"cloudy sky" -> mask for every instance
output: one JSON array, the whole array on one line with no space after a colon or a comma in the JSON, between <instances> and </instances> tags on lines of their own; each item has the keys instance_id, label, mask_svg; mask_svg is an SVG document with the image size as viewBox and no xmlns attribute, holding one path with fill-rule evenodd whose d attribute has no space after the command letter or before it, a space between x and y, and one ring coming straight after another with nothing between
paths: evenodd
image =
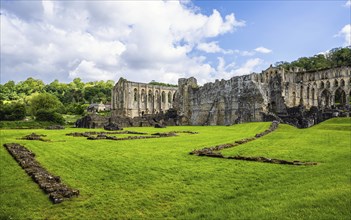
<instances>
[{"instance_id":1,"label":"cloudy sky","mask_svg":"<svg viewBox=\"0 0 351 220\"><path fill-rule=\"evenodd\" d=\"M148 82L152 80L173 83L177 83L178 78L195 76L200 84L222 78L228 79L234 76L255 72L259 72L278 61L291 61L303 56L309 56L338 47L350 45L351 19L351 1L342 0L302 1L188 1L118 1L110 0L69 1L25 0L21 1L1 0L1 84L9 80L22 81L29 77L40 79L47 83L57 79L63 82L69 82L78 77L84 81L107 80L118 80L121 76L131 81Z\"/></svg>"}]
</instances>

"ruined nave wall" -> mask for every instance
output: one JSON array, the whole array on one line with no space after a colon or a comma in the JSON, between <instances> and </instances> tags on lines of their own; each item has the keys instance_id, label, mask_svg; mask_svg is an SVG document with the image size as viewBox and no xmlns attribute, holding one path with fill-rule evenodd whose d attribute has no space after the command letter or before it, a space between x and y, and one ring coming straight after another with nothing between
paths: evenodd
<instances>
[{"instance_id":1,"label":"ruined nave wall","mask_svg":"<svg viewBox=\"0 0 351 220\"><path fill-rule=\"evenodd\" d=\"M350 107L349 103L351 92L351 67L342 67L318 71L308 72L301 69L286 71L281 68L271 67L259 74L254 73L249 75L234 77L229 80L217 80L213 83L208 83L203 86L198 86L195 78L183 79L179 79L178 84L178 93L176 105L174 106L180 113L188 119L188 123L192 125L224 125L243 122L258 121L263 120L261 113L272 114L287 114L287 108L299 106L309 109L313 106L317 106L320 110L334 108L338 105L346 109Z\"/></svg>"},{"instance_id":2,"label":"ruined nave wall","mask_svg":"<svg viewBox=\"0 0 351 220\"><path fill-rule=\"evenodd\" d=\"M259 111L264 111L264 101L260 91L252 79L253 75L245 75L247 76L234 77L229 80L217 80L213 83L208 83L203 86L199 87L196 82L196 78L180 79L178 83L179 88L178 93L178 98L179 102L177 107L180 111L180 114L186 116L190 125L225 125L243 121L261 121L262 119Z\"/></svg>"}]
</instances>

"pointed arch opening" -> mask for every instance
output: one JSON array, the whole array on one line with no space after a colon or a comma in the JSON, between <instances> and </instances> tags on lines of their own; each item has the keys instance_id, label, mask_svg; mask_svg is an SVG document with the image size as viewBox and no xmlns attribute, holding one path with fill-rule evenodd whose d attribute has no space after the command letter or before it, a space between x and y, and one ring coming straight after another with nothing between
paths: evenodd
<instances>
[{"instance_id":1,"label":"pointed arch opening","mask_svg":"<svg viewBox=\"0 0 351 220\"><path fill-rule=\"evenodd\" d=\"M296 106L296 94L294 91L292 94L292 105L295 106Z\"/></svg>"},{"instance_id":2,"label":"pointed arch opening","mask_svg":"<svg viewBox=\"0 0 351 220\"><path fill-rule=\"evenodd\" d=\"M335 105L340 107L341 106L345 106L346 104L346 94L344 90L339 87L335 92L334 97L334 101Z\"/></svg>"},{"instance_id":3,"label":"pointed arch opening","mask_svg":"<svg viewBox=\"0 0 351 220\"><path fill-rule=\"evenodd\" d=\"M145 95L146 97L145 91L143 88L141 91L141 102L145 102L146 100Z\"/></svg>"},{"instance_id":4,"label":"pointed arch opening","mask_svg":"<svg viewBox=\"0 0 351 220\"><path fill-rule=\"evenodd\" d=\"M331 93L326 89L324 89L321 94L320 98L320 102L319 104L321 108L329 108L330 106Z\"/></svg>"},{"instance_id":5,"label":"pointed arch opening","mask_svg":"<svg viewBox=\"0 0 351 220\"><path fill-rule=\"evenodd\" d=\"M328 88L329 90L330 86L330 82L328 80L326 83L326 88Z\"/></svg>"},{"instance_id":6,"label":"pointed arch opening","mask_svg":"<svg viewBox=\"0 0 351 220\"><path fill-rule=\"evenodd\" d=\"M320 85L320 89L324 89L324 82L322 81Z\"/></svg>"},{"instance_id":7,"label":"pointed arch opening","mask_svg":"<svg viewBox=\"0 0 351 220\"><path fill-rule=\"evenodd\" d=\"M152 92L150 89L148 92L148 102L150 102L151 104L153 97L152 96Z\"/></svg>"},{"instance_id":8,"label":"pointed arch opening","mask_svg":"<svg viewBox=\"0 0 351 220\"><path fill-rule=\"evenodd\" d=\"M335 79L334 82L334 87L338 87L339 85L338 81Z\"/></svg>"},{"instance_id":9,"label":"pointed arch opening","mask_svg":"<svg viewBox=\"0 0 351 220\"><path fill-rule=\"evenodd\" d=\"M172 93L170 92L168 92L168 102L171 103L172 103Z\"/></svg>"},{"instance_id":10,"label":"pointed arch opening","mask_svg":"<svg viewBox=\"0 0 351 220\"><path fill-rule=\"evenodd\" d=\"M134 101L138 101L138 89L135 88L134 91Z\"/></svg>"},{"instance_id":11,"label":"pointed arch opening","mask_svg":"<svg viewBox=\"0 0 351 220\"><path fill-rule=\"evenodd\" d=\"M344 79L341 79L340 84L341 87L344 87L345 86L345 82Z\"/></svg>"}]
</instances>

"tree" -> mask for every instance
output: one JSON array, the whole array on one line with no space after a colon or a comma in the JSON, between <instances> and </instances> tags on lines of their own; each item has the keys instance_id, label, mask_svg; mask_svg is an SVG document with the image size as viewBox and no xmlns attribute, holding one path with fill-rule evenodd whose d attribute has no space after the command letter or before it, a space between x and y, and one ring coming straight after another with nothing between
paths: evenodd
<instances>
[{"instance_id":1,"label":"tree","mask_svg":"<svg viewBox=\"0 0 351 220\"><path fill-rule=\"evenodd\" d=\"M39 121L45 121L54 122L58 124L64 124L65 121L62 115L58 113L51 110L41 109L39 109L36 113L36 120Z\"/></svg>"},{"instance_id":2,"label":"tree","mask_svg":"<svg viewBox=\"0 0 351 220\"><path fill-rule=\"evenodd\" d=\"M330 51L329 56L330 61L333 63L333 66L346 66L351 64L351 47L347 47L343 48L335 48Z\"/></svg>"},{"instance_id":3,"label":"tree","mask_svg":"<svg viewBox=\"0 0 351 220\"><path fill-rule=\"evenodd\" d=\"M81 115L83 114L86 108L85 109L84 105L79 104L75 103L70 103L72 104L68 104L65 109L66 109L66 114L70 114Z\"/></svg>"},{"instance_id":4,"label":"tree","mask_svg":"<svg viewBox=\"0 0 351 220\"><path fill-rule=\"evenodd\" d=\"M37 110L43 109L49 111L54 111L61 112L64 107L63 105L58 98L54 95L47 93L40 93L32 98L30 101L30 106L31 112L34 116L39 111Z\"/></svg>"},{"instance_id":5,"label":"tree","mask_svg":"<svg viewBox=\"0 0 351 220\"><path fill-rule=\"evenodd\" d=\"M35 92L40 92L40 93L44 91L45 84L44 84L42 80L38 80L31 77L30 77L23 82L22 81L17 84L16 87L16 92L19 93L24 93L25 95L29 95Z\"/></svg>"},{"instance_id":6,"label":"tree","mask_svg":"<svg viewBox=\"0 0 351 220\"><path fill-rule=\"evenodd\" d=\"M302 57L295 61L291 62L292 63L282 61L278 62L275 64L277 67L281 67L287 70L288 70L293 67L298 67L303 68L308 71L313 70L319 70L329 68L344 66L350 66L351 62L351 47L347 47L343 48L335 48L329 51L328 53L324 54L319 54L315 55L312 57Z\"/></svg>"},{"instance_id":7,"label":"tree","mask_svg":"<svg viewBox=\"0 0 351 220\"><path fill-rule=\"evenodd\" d=\"M5 104L3 102L0 106L0 120L6 120L11 121L18 120L22 120L25 118L26 114L26 109L24 103L14 102L13 103L9 103Z\"/></svg>"}]
</instances>

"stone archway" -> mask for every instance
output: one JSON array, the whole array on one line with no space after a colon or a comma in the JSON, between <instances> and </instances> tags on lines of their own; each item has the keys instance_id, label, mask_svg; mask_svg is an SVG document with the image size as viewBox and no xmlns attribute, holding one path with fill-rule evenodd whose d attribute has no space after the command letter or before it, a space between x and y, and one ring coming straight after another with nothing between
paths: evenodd
<instances>
[{"instance_id":1,"label":"stone archway","mask_svg":"<svg viewBox=\"0 0 351 220\"><path fill-rule=\"evenodd\" d=\"M296 94L294 91L292 94L292 106L296 106Z\"/></svg>"},{"instance_id":2,"label":"stone archway","mask_svg":"<svg viewBox=\"0 0 351 220\"><path fill-rule=\"evenodd\" d=\"M344 90L339 87L335 92L334 95L334 102L336 106L345 106L347 104L346 99L346 94Z\"/></svg>"},{"instance_id":3,"label":"stone archway","mask_svg":"<svg viewBox=\"0 0 351 220\"><path fill-rule=\"evenodd\" d=\"M322 108L330 108L331 102L331 95L330 91L329 91L326 89L324 89L321 94L320 96L319 103L319 107Z\"/></svg>"}]
</instances>

